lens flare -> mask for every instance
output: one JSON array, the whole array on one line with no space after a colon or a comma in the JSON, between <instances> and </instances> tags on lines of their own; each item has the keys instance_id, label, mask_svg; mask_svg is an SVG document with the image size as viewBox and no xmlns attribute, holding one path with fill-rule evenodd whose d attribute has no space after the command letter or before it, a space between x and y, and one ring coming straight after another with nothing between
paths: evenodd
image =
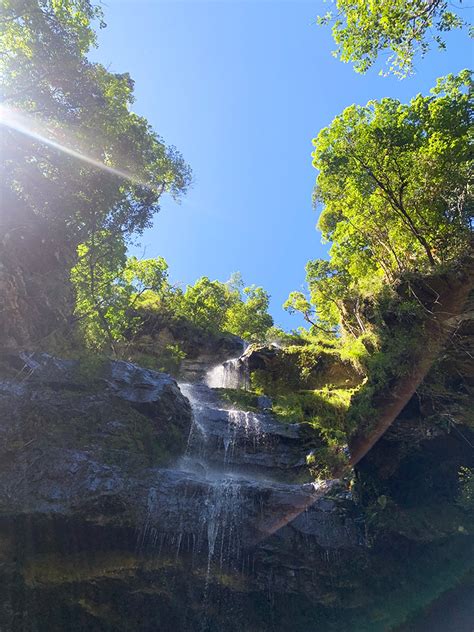
<instances>
[{"instance_id":1,"label":"lens flare","mask_svg":"<svg viewBox=\"0 0 474 632\"><path fill-rule=\"evenodd\" d=\"M154 191L158 192L158 188L145 182L135 175L126 171L112 167L97 159L75 148L70 144L61 143L54 139L52 132L48 129L46 125L38 120L4 104L0 104L0 124L16 131L31 138L94 167L101 170L124 179L132 183Z\"/></svg>"}]
</instances>

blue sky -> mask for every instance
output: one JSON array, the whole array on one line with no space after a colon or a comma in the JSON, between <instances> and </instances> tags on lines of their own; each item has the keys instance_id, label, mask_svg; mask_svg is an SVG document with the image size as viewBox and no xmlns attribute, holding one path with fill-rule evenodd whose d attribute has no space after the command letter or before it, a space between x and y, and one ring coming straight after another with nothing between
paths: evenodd
<instances>
[{"instance_id":1,"label":"blue sky","mask_svg":"<svg viewBox=\"0 0 474 632\"><path fill-rule=\"evenodd\" d=\"M329 30L315 26L315 16L328 7L321 2L294 1L182 1L106 0L104 7L107 28L99 33L99 48L90 55L114 72L129 72L135 81L135 112L145 116L168 144L176 145L194 170L194 186L180 205L165 199L152 229L147 231L136 254L151 257L161 255L169 262L171 280L187 284L204 275L225 281L233 271L240 271L246 283L264 286L271 295L271 311L277 323L291 329L302 322L280 309L289 292L303 287L305 265L308 259L325 256L327 251L316 228L317 214L312 208L311 195L316 173L311 164L312 138L348 105L388 96L406 100L419 92L427 92L438 77L472 65L472 48L466 34L449 34L447 52L433 51L417 64L417 75L404 81L379 76L376 69L362 76L330 55L334 47Z\"/></svg>"}]
</instances>

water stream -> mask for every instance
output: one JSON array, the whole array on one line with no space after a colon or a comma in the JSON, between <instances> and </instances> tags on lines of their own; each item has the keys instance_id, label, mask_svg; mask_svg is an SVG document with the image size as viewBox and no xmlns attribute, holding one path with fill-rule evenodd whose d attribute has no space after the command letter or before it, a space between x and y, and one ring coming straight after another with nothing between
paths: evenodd
<instances>
[{"instance_id":1,"label":"water stream","mask_svg":"<svg viewBox=\"0 0 474 632\"><path fill-rule=\"evenodd\" d=\"M293 569L286 568L285 561L297 555L305 557L309 550L318 550L318 545L339 546L348 539L346 528L334 521L332 514L316 508L315 501L324 494L324 484L318 485L311 481L306 464L307 445L298 424L285 424L276 420L265 409L260 412L242 410L224 403L218 389L230 384L241 388L248 384L244 362L236 359L209 371L202 381L178 385L191 404L193 418L185 453L173 467L156 470L154 482L148 494L143 525L137 540L140 553L161 556L171 586L178 585L186 576L198 597L199 621L195 632L215 631L212 622L218 608L228 611L242 607L241 595L252 586L271 595L291 583L294 591L299 580ZM275 546L277 540L282 559L264 551ZM271 544L267 544L273 534L278 534ZM281 534L288 522L293 526Z\"/></svg>"},{"instance_id":2,"label":"water stream","mask_svg":"<svg viewBox=\"0 0 474 632\"><path fill-rule=\"evenodd\" d=\"M244 389L248 389L249 385L249 379L248 370L245 362L240 356L225 362L212 368L206 375L206 384L211 388Z\"/></svg>"},{"instance_id":3,"label":"water stream","mask_svg":"<svg viewBox=\"0 0 474 632\"><path fill-rule=\"evenodd\" d=\"M297 442L296 427L288 427L276 421L267 413L250 412L224 406L214 388L247 388L248 377L244 362L239 357L209 370L203 382L179 384L180 389L190 402L193 412L193 421L189 436L186 453L179 462L179 469L183 472L196 476L207 485L207 493L199 511L198 540L205 540L203 548L207 553L206 594L209 586L213 565L218 563L218 568L236 569L241 566L243 550L243 533L258 513L265 514L262 498L274 496L280 498L305 497L301 502L308 504L317 489L313 483L295 484L283 482L281 477L275 477L273 470L288 466L295 457L286 443Z\"/></svg>"}]
</instances>

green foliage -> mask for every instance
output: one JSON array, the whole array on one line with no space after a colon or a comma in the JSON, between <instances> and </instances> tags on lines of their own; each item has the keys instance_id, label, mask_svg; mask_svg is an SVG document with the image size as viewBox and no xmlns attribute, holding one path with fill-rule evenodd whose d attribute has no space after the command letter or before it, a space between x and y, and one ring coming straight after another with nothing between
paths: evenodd
<instances>
[{"instance_id":1,"label":"green foliage","mask_svg":"<svg viewBox=\"0 0 474 632\"><path fill-rule=\"evenodd\" d=\"M326 128L322 130L314 141L313 164L319 172L314 193L315 201L325 204L318 223L324 238L333 242L331 250L331 277L342 276L343 282L351 281L350 287L359 292L380 288L383 282L393 282L395 277L409 270L422 271L453 260L467 248L470 237L470 118L472 104L469 90L471 86L470 72L464 71L456 77L450 76L439 81L432 96L417 95L408 105L389 98L370 102L365 106L350 106Z\"/></svg>"},{"instance_id":2,"label":"green foliage","mask_svg":"<svg viewBox=\"0 0 474 632\"><path fill-rule=\"evenodd\" d=\"M325 432L329 437L345 441L345 415L354 391L350 389L333 389L326 387L318 390L276 395L273 405L273 411L280 420L290 423L300 423L305 422L309 423L314 427Z\"/></svg>"},{"instance_id":3,"label":"green foliage","mask_svg":"<svg viewBox=\"0 0 474 632\"><path fill-rule=\"evenodd\" d=\"M333 37L338 47L333 54L345 62L352 62L357 72L365 73L374 63L379 55L390 50L391 54L387 61L388 71L402 77L412 73L416 56L424 56L433 43L441 50L446 47L442 34L448 31L469 26L460 15L451 9L463 9L462 0L454 3L443 0L335 0L336 13L329 11L323 16L318 16L318 24L332 24Z\"/></svg>"},{"instance_id":4,"label":"green foliage","mask_svg":"<svg viewBox=\"0 0 474 632\"><path fill-rule=\"evenodd\" d=\"M303 318L313 327L319 327L314 321L314 306L309 301L303 292L297 291L291 292L283 306L283 308L291 314L298 312L302 314Z\"/></svg>"},{"instance_id":5,"label":"green foliage","mask_svg":"<svg viewBox=\"0 0 474 632\"><path fill-rule=\"evenodd\" d=\"M233 301L233 297L224 283L217 281L212 281L207 277L202 277L196 281L195 285L188 285L183 295L179 305L179 313L195 325L203 329L217 332L223 329L227 311Z\"/></svg>"},{"instance_id":6,"label":"green foliage","mask_svg":"<svg viewBox=\"0 0 474 632\"><path fill-rule=\"evenodd\" d=\"M303 390L316 389L326 386L333 388L353 388L362 382L363 375L359 367L354 368L355 362L341 357L341 341L335 338L329 341L322 338L300 336L296 344L288 344L275 352L265 368L252 370L250 378L252 389L259 393L271 395L286 394Z\"/></svg>"},{"instance_id":7,"label":"green foliage","mask_svg":"<svg viewBox=\"0 0 474 632\"><path fill-rule=\"evenodd\" d=\"M229 282L212 281L207 277L202 277L193 285L188 285L184 292L176 291L168 294L168 307L175 317L180 317L184 318L200 329L214 333L223 332L228 332L252 342L263 340L273 323L272 317L268 314L269 298L268 294L263 288L254 286L244 287L239 274L235 274Z\"/></svg>"},{"instance_id":8,"label":"green foliage","mask_svg":"<svg viewBox=\"0 0 474 632\"><path fill-rule=\"evenodd\" d=\"M41 217L51 231L78 243L86 242L93 233L106 229L111 234L130 235L147 227L158 206L161 194L166 191L179 195L186 190L190 180L189 169L174 148L167 148L145 120L129 110L133 100L133 82L127 74L112 74L99 64L90 64L85 54L95 40L91 22L102 15L88 0L38 0L23 2L5 1L3 29L1 40L4 114L8 126L2 137L2 154L5 179L4 185L18 197L33 218ZM78 152L102 163L108 170L78 159ZM18 124L36 135L31 137L18 131Z\"/></svg>"},{"instance_id":9,"label":"green foliage","mask_svg":"<svg viewBox=\"0 0 474 632\"><path fill-rule=\"evenodd\" d=\"M55 302L69 305L68 271L77 264L78 270L72 274L75 283L80 283L78 314L82 320L90 310L97 313L109 343L120 328L115 315L123 313L124 302L116 287L106 290L123 264L125 243L149 226L165 192L178 198L187 190L191 176L189 168L175 149L167 146L144 119L131 111L134 84L128 74L115 74L88 60L86 53L95 42L94 23L103 26L101 10L88 0L3 0L0 39L0 63L3 81L1 94L3 129L0 141L1 196L4 203L0 237L8 246L8 251L0 253L2 263L14 269L21 268L27 280L54 269L55 278L45 278L47 306ZM42 258L52 257L44 272L36 266L42 248L49 251ZM92 324L87 337L97 339L102 333ZM93 276L86 282L79 277L87 272ZM68 323L70 313L61 313L62 321ZM94 294L88 299L85 293L87 284ZM37 245L30 255L31 244Z\"/></svg>"},{"instance_id":10,"label":"green foliage","mask_svg":"<svg viewBox=\"0 0 474 632\"><path fill-rule=\"evenodd\" d=\"M383 405L383 399L396 381L410 373L423 353L424 347L424 338L423 334L424 320L422 316L417 317L399 315L397 321L391 323L390 329L384 327L384 323L380 320L377 327L378 335L372 335L359 338L354 351L367 377L362 387L353 399L348 415L347 427L350 434L363 432L371 427L376 411L376 405ZM360 342L365 347L365 353L359 346Z\"/></svg>"},{"instance_id":11,"label":"green foliage","mask_svg":"<svg viewBox=\"0 0 474 632\"><path fill-rule=\"evenodd\" d=\"M268 314L269 300L269 295L263 288L254 286L244 287L239 272L226 283L210 280L206 277L199 278L194 285L187 286L186 290L176 303L175 312L201 328L213 332L225 331L241 337L250 342L264 340L267 332L273 323L272 317Z\"/></svg>"},{"instance_id":12,"label":"green foliage","mask_svg":"<svg viewBox=\"0 0 474 632\"><path fill-rule=\"evenodd\" d=\"M470 189L471 150L470 145L472 107L470 71L441 78L429 96L418 95L407 104L389 98L370 102L365 106L350 106L319 134L314 143L313 164L319 170L314 193L315 202L324 204L318 224L325 240L332 242L329 261L318 259L307 263L306 274L309 296L293 291L284 306L290 311L300 311L311 325L311 335L319 330L342 339L343 346L348 345L345 356L361 366L362 357L374 347L373 328L367 317L368 309L394 295L393 288L400 278L442 270L456 262L470 247L472 195ZM404 300L405 309L413 309L410 301Z\"/></svg>"},{"instance_id":13,"label":"green foliage","mask_svg":"<svg viewBox=\"0 0 474 632\"><path fill-rule=\"evenodd\" d=\"M125 246L123 242L117 242L113 239L108 240L106 235L102 233L100 241L93 240L91 244L81 244L78 248L78 262L71 272L71 279L76 295L76 304L75 315L79 322L88 348L103 349L106 344L114 350L115 343L123 338L123 323L127 320L125 315L128 303L128 297L124 287L117 283L118 276L125 265L126 259Z\"/></svg>"},{"instance_id":14,"label":"green foliage","mask_svg":"<svg viewBox=\"0 0 474 632\"><path fill-rule=\"evenodd\" d=\"M308 449L313 449L307 463L313 475L318 478L325 477L330 477L333 471L344 463L346 459L346 415L354 389L336 389L325 387L314 391L273 391L271 411L275 418L283 423L296 423L307 424L307 435ZM254 390L228 389L217 389L222 400L231 406L245 410L259 412L258 397L263 392L261 388L254 388L257 382L254 376L253 384Z\"/></svg>"},{"instance_id":15,"label":"green foliage","mask_svg":"<svg viewBox=\"0 0 474 632\"><path fill-rule=\"evenodd\" d=\"M169 291L167 264L163 258L139 260L135 257L126 258L125 244L104 232L86 244L81 244L78 249L78 261L71 273L71 279L76 295L76 304L75 315L78 320L88 348L99 350L107 348L117 354L117 344L131 338L136 332L141 321L134 311L148 296L159 297Z\"/></svg>"},{"instance_id":16,"label":"green foliage","mask_svg":"<svg viewBox=\"0 0 474 632\"><path fill-rule=\"evenodd\" d=\"M313 391L297 392L275 396L272 410L278 419L287 423L307 423L311 428L311 433L316 446L308 457L307 462L313 475L317 478L330 478L333 472L345 463L347 456L345 448L347 439L346 424L347 413L354 390L349 389L333 389L327 387Z\"/></svg>"},{"instance_id":17,"label":"green foliage","mask_svg":"<svg viewBox=\"0 0 474 632\"><path fill-rule=\"evenodd\" d=\"M340 349L340 359L349 361L363 374L367 369L370 353L374 351L377 347L379 342L377 336L372 333L366 333L354 338L350 337L346 338Z\"/></svg>"},{"instance_id":18,"label":"green foliage","mask_svg":"<svg viewBox=\"0 0 474 632\"><path fill-rule=\"evenodd\" d=\"M155 340L151 342L151 349L148 349L145 341L139 336L126 348L128 359L144 367L157 371L169 373L174 376L178 376L182 360L186 358L186 354L178 343L172 344L158 345Z\"/></svg>"},{"instance_id":19,"label":"green foliage","mask_svg":"<svg viewBox=\"0 0 474 632\"><path fill-rule=\"evenodd\" d=\"M269 295L263 288L254 285L244 288L238 299L228 308L224 325L225 330L238 336L249 342L259 342L265 340L267 334L270 328L273 324L273 320L270 314L268 314L269 302Z\"/></svg>"},{"instance_id":20,"label":"green foliage","mask_svg":"<svg viewBox=\"0 0 474 632\"><path fill-rule=\"evenodd\" d=\"M203 277L184 291L169 284L168 265L163 258L139 260L135 257L126 258L125 243L102 231L85 244L81 244L78 249L78 261L71 274L71 279L76 295L75 317L78 322L86 343L90 349L111 350L113 354L128 357L133 354L148 366L175 372L184 356L183 350L173 345L163 346L158 354L155 348L151 354L148 350L143 330L149 318L158 318L164 323L182 320L191 324L199 330L216 334L226 332L244 336L249 340L263 339L273 321L268 312L268 294L261 288L253 286L239 290L226 284Z\"/></svg>"}]
</instances>

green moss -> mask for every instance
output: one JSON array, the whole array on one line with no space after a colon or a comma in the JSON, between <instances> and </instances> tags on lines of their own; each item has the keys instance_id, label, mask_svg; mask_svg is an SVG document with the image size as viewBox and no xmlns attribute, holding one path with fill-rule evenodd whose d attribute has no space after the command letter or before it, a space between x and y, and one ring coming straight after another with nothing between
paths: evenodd
<instances>
[{"instance_id":1,"label":"green moss","mask_svg":"<svg viewBox=\"0 0 474 632\"><path fill-rule=\"evenodd\" d=\"M228 404L232 405L234 407L249 411L257 412L260 410L258 406L258 394L254 392L241 389L228 389L220 388L215 390L221 399Z\"/></svg>"},{"instance_id":2,"label":"green moss","mask_svg":"<svg viewBox=\"0 0 474 632\"><path fill-rule=\"evenodd\" d=\"M186 357L186 353L178 343L172 344L161 344L156 340L143 336L135 341L133 345L127 347L127 351L124 354L124 359L155 371L169 373L174 376L178 376L182 360Z\"/></svg>"},{"instance_id":3,"label":"green moss","mask_svg":"<svg viewBox=\"0 0 474 632\"><path fill-rule=\"evenodd\" d=\"M299 423L306 422L315 428L338 432L344 432L345 426L345 418L354 390L350 389L332 389L327 387L322 389L311 391L302 391L294 393L276 395L274 398L272 411L278 419L287 423Z\"/></svg>"},{"instance_id":4,"label":"green moss","mask_svg":"<svg viewBox=\"0 0 474 632\"><path fill-rule=\"evenodd\" d=\"M38 554L28 559L22 570L23 577L27 586L33 586L39 584L61 584L93 581L98 579L115 578L122 578L128 576L135 576L138 570L151 571L167 568L174 568L177 563L175 557L157 556L146 558L132 554L128 551L112 551L104 552L96 551L94 555L74 554L64 555L57 553Z\"/></svg>"},{"instance_id":5,"label":"green moss","mask_svg":"<svg viewBox=\"0 0 474 632\"><path fill-rule=\"evenodd\" d=\"M124 468L162 465L168 463L181 448L185 440L179 428L170 423L162 428L147 416L143 415L125 402L118 400L111 400L94 392L72 391L63 391L59 392L43 387L41 401L26 401L15 409L15 414L22 417L21 426L35 444L45 443L49 446L90 450L100 453L103 461L108 464L121 464ZM22 433L17 438L12 436L9 441L11 449L20 450L29 441Z\"/></svg>"},{"instance_id":6,"label":"green moss","mask_svg":"<svg viewBox=\"0 0 474 632\"><path fill-rule=\"evenodd\" d=\"M341 341L335 338L331 343L324 344L318 339L315 343L302 340L300 345L291 345L279 350L272 359L267 368L254 370L251 375L251 386L254 391L272 396L276 394L289 393L302 390L312 390L326 387L339 388L353 388L361 382L362 378L358 373L354 365L345 358L342 358L340 351Z\"/></svg>"},{"instance_id":7,"label":"green moss","mask_svg":"<svg viewBox=\"0 0 474 632\"><path fill-rule=\"evenodd\" d=\"M346 421L347 413L353 393L353 389L331 389L327 387L319 390L277 395L274 399L272 411L278 419L286 423L306 423L311 430L308 434L308 446L313 448L307 462L314 476L318 478L331 477L333 472L340 468L346 460L346 454L344 449L346 440Z\"/></svg>"}]
</instances>

